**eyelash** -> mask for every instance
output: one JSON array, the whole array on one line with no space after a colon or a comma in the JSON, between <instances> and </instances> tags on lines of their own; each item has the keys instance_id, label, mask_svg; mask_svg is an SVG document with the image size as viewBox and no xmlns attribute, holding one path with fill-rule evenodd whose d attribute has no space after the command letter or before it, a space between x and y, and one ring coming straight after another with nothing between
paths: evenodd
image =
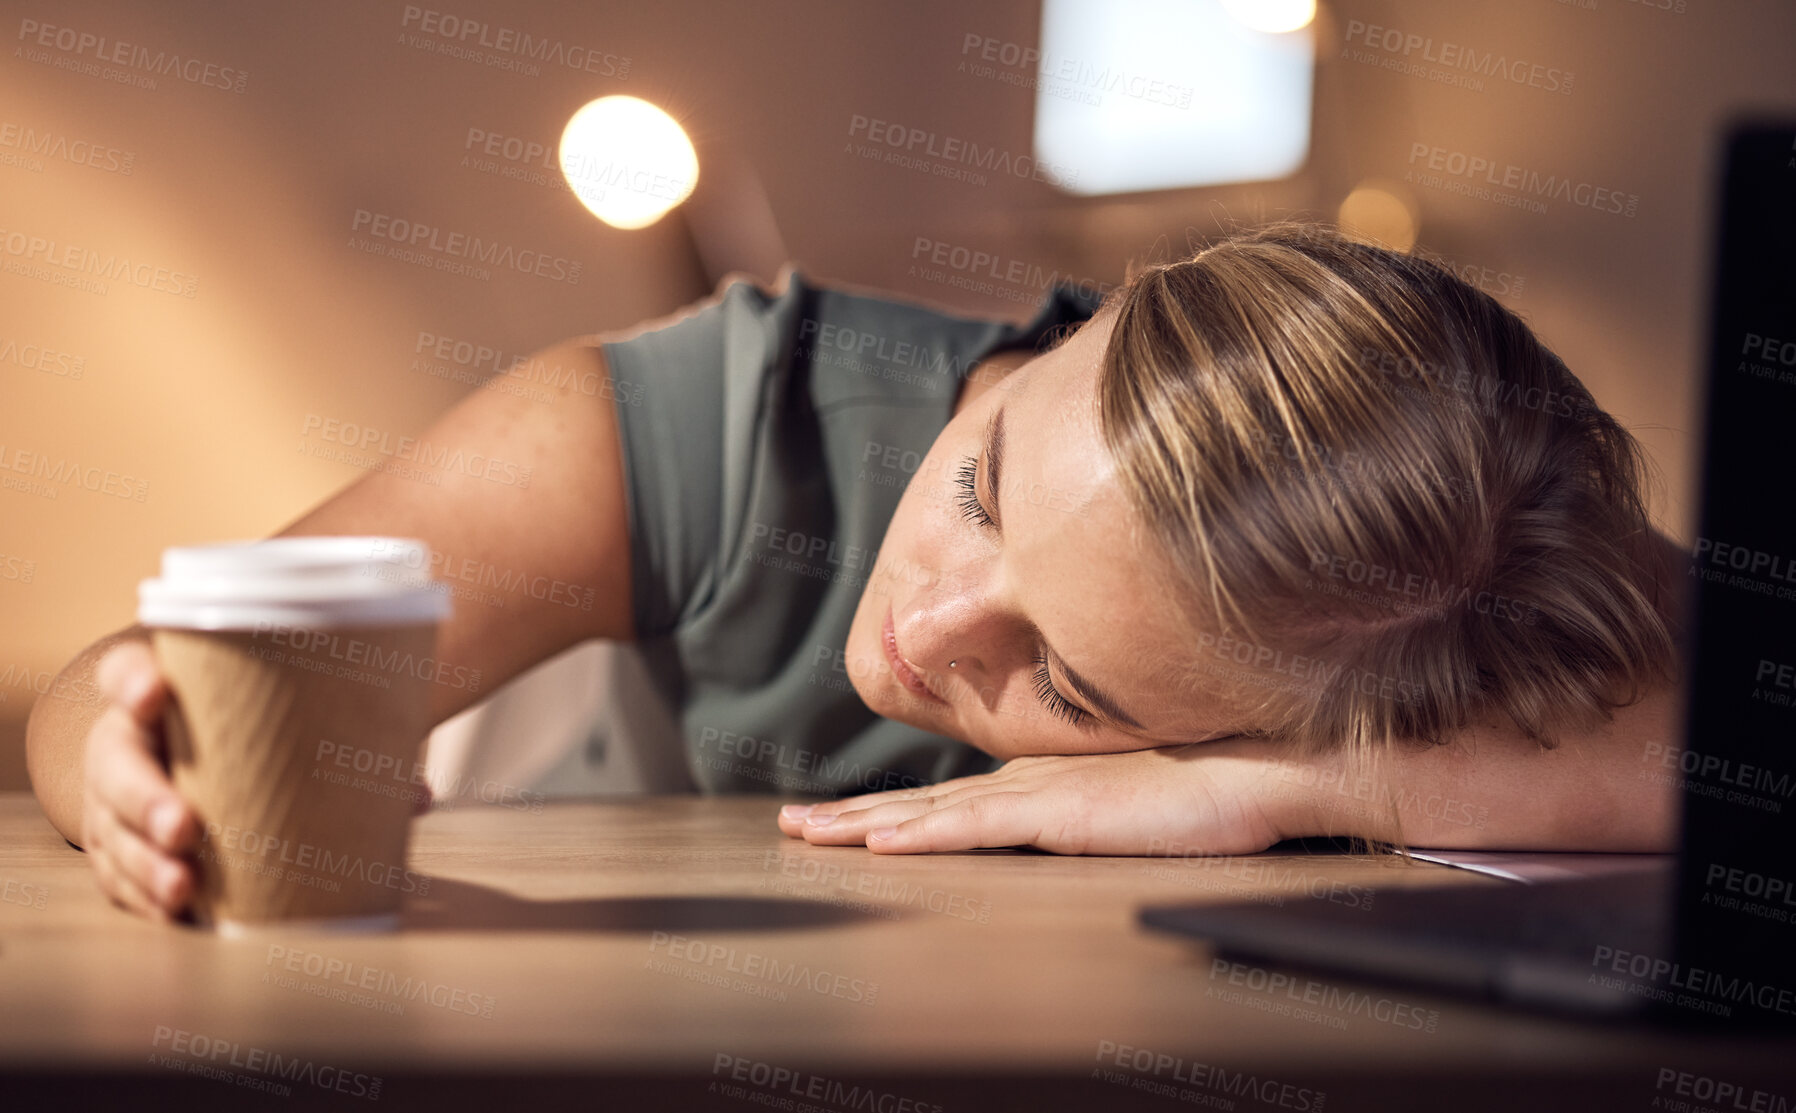
<instances>
[{"instance_id":1,"label":"eyelash","mask_svg":"<svg viewBox=\"0 0 1796 1113\"><path fill-rule=\"evenodd\" d=\"M955 497L963 518L974 522L983 528L992 527L995 523L991 516L980 503L976 491L977 456L968 456L960 465L956 482L962 492Z\"/></svg>"},{"instance_id":2,"label":"eyelash","mask_svg":"<svg viewBox=\"0 0 1796 1113\"><path fill-rule=\"evenodd\" d=\"M1082 727L1088 725L1089 714L1067 700L1055 689L1050 676L1046 657L1043 653L1034 658L1036 669L1032 682L1036 697L1050 713L1072 725ZM976 485L977 469L977 456L968 456L959 467L956 481L961 490L956 497L963 518L973 521L983 528L989 528L995 524L990 515L979 502Z\"/></svg>"},{"instance_id":3,"label":"eyelash","mask_svg":"<svg viewBox=\"0 0 1796 1113\"><path fill-rule=\"evenodd\" d=\"M1044 653L1033 658L1037 667L1033 677L1033 688L1038 699L1054 715L1075 726L1084 726L1090 715L1066 700L1053 686L1049 672L1046 658Z\"/></svg>"}]
</instances>

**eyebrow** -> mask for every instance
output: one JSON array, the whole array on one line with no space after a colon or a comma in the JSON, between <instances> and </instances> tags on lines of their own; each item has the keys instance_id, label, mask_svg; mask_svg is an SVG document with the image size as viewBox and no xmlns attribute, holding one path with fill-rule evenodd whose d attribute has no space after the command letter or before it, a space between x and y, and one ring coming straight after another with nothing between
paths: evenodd
<instances>
[{"instance_id":1,"label":"eyebrow","mask_svg":"<svg viewBox=\"0 0 1796 1113\"><path fill-rule=\"evenodd\" d=\"M1100 688L1076 672L1046 641L1040 630L1031 623L1031 628L1044 647L1044 655L1053 659L1075 694L1114 723L1145 731L1143 726ZM987 424L984 447L987 460L987 480L991 495L990 517L1002 536L1002 521L1000 501L1001 475L1005 438L1004 415L1006 406L999 406Z\"/></svg>"},{"instance_id":2,"label":"eyebrow","mask_svg":"<svg viewBox=\"0 0 1796 1113\"><path fill-rule=\"evenodd\" d=\"M1001 535L1002 521L999 497L1001 489L1001 473L1005 443L1004 406L998 406L988 423L985 431L984 446L987 462L987 480L991 495L991 507L990 514Z\"/></svg>"},{"instance_id":3,"label":"eyebrow","mask_svg":"<svg viewBox=\"0 0 1796 1113\"><path fill-rule=\"evenodd\" d=\"M1107 695L1073 670L1051 647L1046 647L1045 652L1057 660L1060 670L1076 693L1114 722L1140 730L1146 729Z\"/></svg>"}]
</instances>

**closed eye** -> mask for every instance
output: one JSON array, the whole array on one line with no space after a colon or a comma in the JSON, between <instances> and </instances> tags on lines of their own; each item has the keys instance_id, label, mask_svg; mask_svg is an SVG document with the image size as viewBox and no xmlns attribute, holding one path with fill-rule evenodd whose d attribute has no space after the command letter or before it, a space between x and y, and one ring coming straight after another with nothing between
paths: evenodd
<instances>
[{"instance_id":1,"label":"closed eye","mask_svg":"<svg viewBox=\"0 0 1796 1113\"><path fill-rule=\"evenodd\" d=\"M1053 685L1045 653L1035 656L1036 670L1033 677L1033 686L1037 699L1054 715L1077 727L1089 727L1095 720L1091 715L1064 698Z\"/></svg>"},{"instance_id":2,"label":"closed eye","mask_svg":"<svg viewBox=\"0 0 1796 1113\"><path fill-rule=\"evenodd\" d=\"M956 484L961 490L955 497L963 518L974 522L982 528L991 528L995 526L995 520L980 502L977 491L977 456L967 456L958 469Z\"/></svg>"},{"instance_id":3,"label":"closed eye","mask_svg":"<svg viewBox=\"0 0 1796 1113\"><path fill-rule=\"evenodd\" d=\"M1063 696L1053 684L1045 651L1036 656L1032 685L1036 697L1051 714L1076 727L1088 730L1096 726L1099 719ZM982 528L1001 533L997 517L988 511L980 500L978 491L979 459L978 455L969 455L960 463L955 480L958 490L956 500L961 516ZM991 460L991 480L996 485L999 463L1002 458L1002 407L987 426L986 453Z\"/></svg>"}]
</instances>

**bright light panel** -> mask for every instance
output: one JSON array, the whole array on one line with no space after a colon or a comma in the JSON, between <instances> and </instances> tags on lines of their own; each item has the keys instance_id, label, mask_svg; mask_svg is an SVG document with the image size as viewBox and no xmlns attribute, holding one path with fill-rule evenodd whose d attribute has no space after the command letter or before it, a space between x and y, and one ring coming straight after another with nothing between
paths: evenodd
<instances>
[{"instance_id":1,"label":"bright light panel","mask_svg":"<svg viewBox=\"0 0 1796 1113\"><path fill-rule=\"evenodd\" d=\"M1288 32L1256 31L1243 13L1273 0L1268 0L1063 0L1043 0L1041 58L1034 63L1036 88L1035 152L1048 177L1070 193L1094 195L1275 179L1295 173L1308 155L1314 47L1310 23Z\"/></svg>"},{"instance_id":2,"label":"bright light panel","mask_svg":"<svg viewBox=\"0 0 1796 1113\"><path fill-rule=\"evenodd\" d=\"M1314 19L1316 12L1316 0L1222 0L1224 5L1235 19L1254 30L1278 33L1293 31L1306 26Z\"/></svg>"}]
</instances>

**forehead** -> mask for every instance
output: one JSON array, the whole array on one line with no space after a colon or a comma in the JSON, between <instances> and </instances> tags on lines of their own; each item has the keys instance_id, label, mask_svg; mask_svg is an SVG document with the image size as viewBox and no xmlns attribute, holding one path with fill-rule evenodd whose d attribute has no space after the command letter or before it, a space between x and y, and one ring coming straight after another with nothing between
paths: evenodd
<instances>
[{"instance_id":1,"label":"forehead","mask_svg":"<svg viewBox=\"0 0 1796 1113\"><path fill-rule=\"evenodd\" d=\"M1030 362L1003 398L1004 450L997 498L1003 527L1004 572L1020 608L1062 659L1113 697L1153 734L1206 734L1220 728L1219 709L1170 681L1191 671L1197 634L1174 601L1163 556L1124 492L1099 424L1097 382L1110 322L1097 319L1053 350Z\"/></svg>"}]
</instances>

